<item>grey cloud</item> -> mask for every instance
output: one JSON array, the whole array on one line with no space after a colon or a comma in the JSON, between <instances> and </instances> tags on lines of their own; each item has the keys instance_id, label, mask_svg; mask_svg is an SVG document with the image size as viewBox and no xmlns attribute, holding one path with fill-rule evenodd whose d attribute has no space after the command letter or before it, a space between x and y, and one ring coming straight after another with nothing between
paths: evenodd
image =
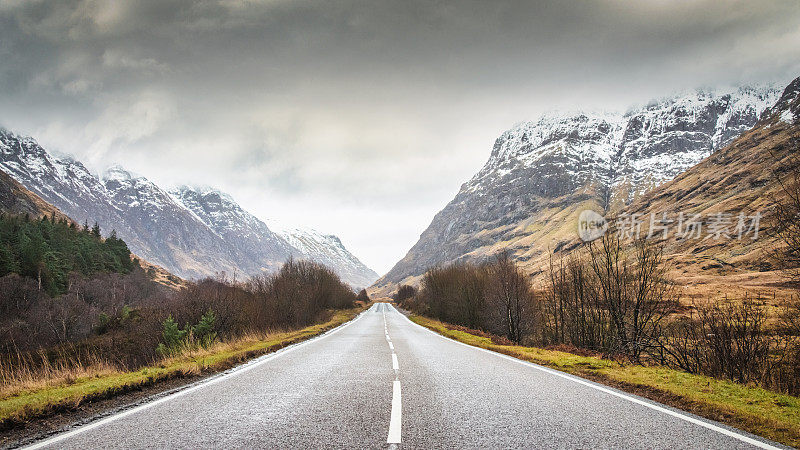
<instances>
[{"instance_id":1,"label":"grey cloud","mask_svg":"<svg viewBox=\"0 0 800 450\"><path fill-rule=\"evenodd\" d=\"M702 85L784 80L800 75L800 11L795 0L766 2L701 0L692 2L603 0L575 2L534 1L212 0L64 0L0 0L0 124L35 135L50 147L89 161L95 168L118 162L165 183L200 182L236 190L252 203L274 218L284 215L341 235L379 269L385 269L403 254L430 219L484 161L496 136L509 126L553 108L619 108L676 90ZM371 244L364 225L348 225L335 217L357 217L366 224L370 215L402 221L406 229L392 232L391 243Z\"/></svg>"}]
</instances>

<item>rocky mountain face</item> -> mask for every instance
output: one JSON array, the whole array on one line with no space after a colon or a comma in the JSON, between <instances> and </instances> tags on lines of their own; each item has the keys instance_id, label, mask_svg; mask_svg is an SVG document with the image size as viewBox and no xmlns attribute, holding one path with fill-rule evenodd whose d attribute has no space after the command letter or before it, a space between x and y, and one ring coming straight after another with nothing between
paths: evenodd
<instances>
[{"instance_id":1,"label":"rocky mountain face","mask_svg":"<svg viewBox=\"0 0 800 450\"><path fill-rule=\"evenodd\" d=\"M333 235L326 235L310 229L283 229L268 225L242 208L228 195L212 188L183 186L173 191L171 195L201 220L213 231L237 246L237 251L244 253L253 261L263 261L267 270L277 270L284 261L290 258L311 260L325 265L335 270L342 279L353 287L367 287L378 278L378 274L371 270L346 249L339 238Z\"/></svg>"},{"instance_id":2,"label":"rocky mountain face","mask_svg":"<svg viewBox=\"0 0 800 450\"><path fill-rule=\"evenodd\" d=\"M285 239L270 230L265 223L240 207L229 195L210 188L191 188L187 186L183 186L175 190L171 191L171 195L188 210L194 214L215 233L223 238L244 261L260 262L261 268L249 268L248 273L277 270L283 262L295 255L296 251Z\"/></svg>"},{"instance_id":3,"label":"rocky mountain face","mask_svg":"<svg viewBox=\"0 0 800 450\"><path fill-rule=\"evenodd\" d=\"M105 232L115 230L135 254L184 278L199 278L223 272L247 276L276 269L290 257L311 259L328 265L354 287L366 286L378 276L350 254L336 237L308 233L301 249L289 243L289 237L272 232L266 224L243 209L227 195L211 189L181 188L169 193L147 179L133 174L120 167L113 167L100 176L93 175L82 163L73 159L55 157L42 148L35 139L0 130L0 167L21 184L78 222L99 223Z\"/></svg>"},{"instance_id":4,"label":"rocky mountain face","mask_svg":"<svg viewBox=\"0 0 800 450\"><path fill-rule=\"evenodd\" d=\"M503 249L510 249L521 263L534 273L553 250L566 245L574 234L573 226L580 211L587 208L606 210L620 209L644 193L682 173L754 126L762 112L774 104L781 94L775 87L743 87L729 90L701 90L651 102L643 107L632 108L626 113L547 115L537 121L522 123L502 134L496 141L486 164L437 215L405 257L374 285L389 289L398 283L415 282L428 267L459 260L481 260Z\"/></svg>"},{"instance_id":5,"label":"rocky mountain face","mask_svg":"<svg viewBox=\"0 0 800 450\"><path fill-rule=\"evenodd\" d=\"M336 267L339 275L351 285L364 288L369 286L380 276L375 272L366 266L345 248L340 239L334 235L326 235L312 229L278 229L277 233L299 252L294 256L300 259L310 259L330 267Z\"/></svg>"}]
</instances>

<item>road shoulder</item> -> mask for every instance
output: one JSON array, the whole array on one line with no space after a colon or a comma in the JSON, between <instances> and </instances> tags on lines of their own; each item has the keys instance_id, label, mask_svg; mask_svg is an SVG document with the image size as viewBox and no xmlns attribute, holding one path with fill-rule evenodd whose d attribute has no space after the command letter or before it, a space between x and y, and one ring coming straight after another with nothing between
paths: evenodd
<instances>
[{"instance_id":1,"label":"road shoulder","mask_svg":"<svg viewBox=\"0 0 800 450\"><path fill-rule=\"evenodd\" d=\"M582 378L648 399L717 422L793 447L800 446L800 399L758 388L656 366L645 367L623 364L591 355L578 355L561 351L511 345L502 339L482 332L448 324L411 313L408 318L415 323L452 340L522 360Z\"/></svg>"},{"instance_id":2,"label":"road shoulder","mask_svg":"<svg viewBox=\"0 0 800 450\"><path fill-rule=\"evenodd\" d=\"M371 305L352 309L335 312L328 321L297 330L277 334L266 340L239 343L236 347L217 352L182 359L175 364L146 367L133 372L114 374L104 379L78 380L69 386L55 386L21 394L0 400L0 448L12 447L38 440L121 412L175 393L237 369L261 357L304 343L348 324Z\"/></svg>"}]
</instances>

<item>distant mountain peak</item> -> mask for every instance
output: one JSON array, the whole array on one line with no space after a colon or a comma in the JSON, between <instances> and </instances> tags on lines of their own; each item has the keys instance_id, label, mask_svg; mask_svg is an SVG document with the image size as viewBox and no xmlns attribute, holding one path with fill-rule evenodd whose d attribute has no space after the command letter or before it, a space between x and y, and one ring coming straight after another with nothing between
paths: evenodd
<instances>
[{"instance_id":1,"label":"distant mountain peak","mask_svg":"<svg viewBox=\"0 0 800 450\"><path fill-rule=\"evenodd\" d=\"M198 194L203 196L214 195L227 202L236 203L233 197L227 193L209 185L199 184L194 185L185 184L177 186L176 188L170 190L170 193L179 197L183 193L191 193Z\"/></svg>"},{"instance_id":2,"label":"distant mountain peak","mask_svg":"<svg viewBox=\"0 0 800 450\"><path fill-rule=\"evenodd\" d=\"M311 260L324 264L334 270L347 283L355 287L367 287L379 276L347 250L337 236L321 233L315 230L280 226L276 226L277 222L269 221L265 222L245 210L229 195L217 189L206 186L195 187L180 186L170 193L188 209L194 213L213 230L240 247L242 252L249 253L254 260L263 260L262 252L267 251L273 255L281 254L279 264L290 258Z\"/></svg>"}]
</instances>

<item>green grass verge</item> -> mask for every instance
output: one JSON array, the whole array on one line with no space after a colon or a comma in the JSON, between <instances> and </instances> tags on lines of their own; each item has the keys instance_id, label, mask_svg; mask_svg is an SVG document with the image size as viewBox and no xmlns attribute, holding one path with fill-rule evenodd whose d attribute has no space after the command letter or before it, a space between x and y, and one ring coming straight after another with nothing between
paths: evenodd
<instances>
[{"instance_id":1,"label":"green grass verge","mask_svg":"<svg viewBox=\"0 0 800 450\"><path fill-rule=\"evenodd\" d=\"M73 409L85 403L109 398L156 384L163 381L225 370L245 361L277 350L321 334L354 318L363 308L355 308L347 310L336 311L329 321L298 330L271 334L262 339L245 339L216 345L209 350L194 352L188 355L171 358L158 365L145 367L135 371L114 373L92 377L78 378L62 385L50 386L39 389L18 392L13 395L0 399L0 430L8 429L32 419L44 417L56 413Z\"/></svg>"},{"instance_id":2,"label":"green grass verge","mask_svg":"<svg viewBox=\"0 0 800 450\"><path fill-rule=\"evenodd\" d=\"M795 447L800 447L800 398L772 392L759 387L744 385L700 375L696 375L660 366L623 365L613 361L592 356L580 356L575 354L532 347L496 344L488 337L475 335L439 321L420 316L410 315L411 320L442 335L467 344L501 353L596 381L692 412L698 415L730 425L781 443Z\"/></svg>"}]
</instances>

